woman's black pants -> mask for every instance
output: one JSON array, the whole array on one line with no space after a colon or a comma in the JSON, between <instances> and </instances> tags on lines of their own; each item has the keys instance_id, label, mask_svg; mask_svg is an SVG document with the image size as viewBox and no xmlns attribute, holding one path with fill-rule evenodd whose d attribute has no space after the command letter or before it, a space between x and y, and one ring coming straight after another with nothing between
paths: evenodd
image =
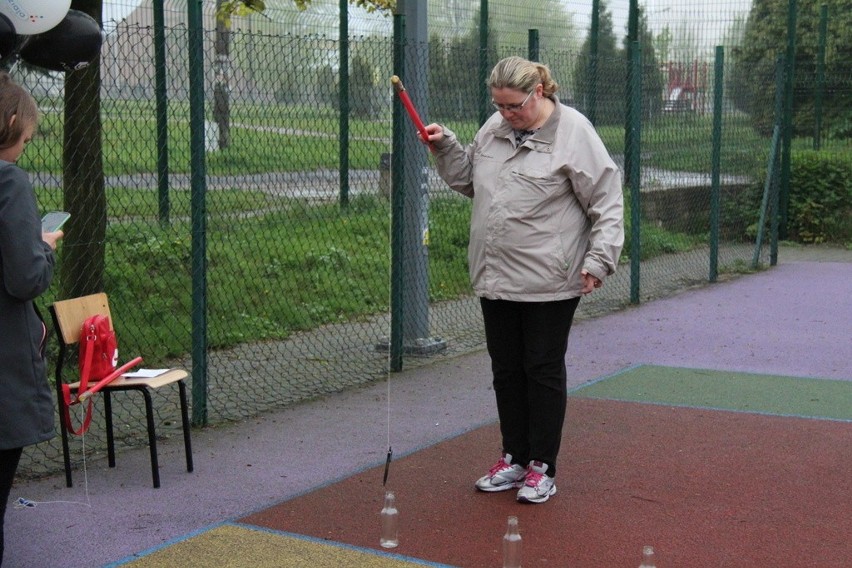
<instances>
[{"instance_id":1,"label":"woman's black pants","mask_svg":"<svg viewBox=\"0 0 852 568\"><path fill-rule=\"evenodd\" d=\"M7 504L14 478L22 452L23 448L17 448L13 449L0 450L0 565L2 565L4 548L4 530L3 532L4 521Z\"/></svg>"},{"instance_id":2,"label":"woman's black pants","mask_svg":"<svg viewBox=\"0 0 852 568\"><path fill-rule=\"evenodd\" d=\"M577 298L550 302L523 302L481 299L488 352L492 362L493 381L502 437L503 451L512 455L513 462L526 466L530 461L537 460L548 465L548 476L555 477L556 460L560 447L567 400L567 378L565 360L568 338L575 310L581 300Z\"/></svg>"}]
</instances>

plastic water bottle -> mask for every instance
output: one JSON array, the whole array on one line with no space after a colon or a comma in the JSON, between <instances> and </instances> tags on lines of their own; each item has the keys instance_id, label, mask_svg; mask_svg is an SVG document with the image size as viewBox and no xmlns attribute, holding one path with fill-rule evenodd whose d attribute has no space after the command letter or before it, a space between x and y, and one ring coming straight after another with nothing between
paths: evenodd
<instances>
[{"instance_id":1,"label":"plastic water bottle","mask_svg":"<svg viewBox=\"0 0 852 568\"><path fill-rule=\"evenodd\" d=\"M398 546L398 518L399 514L395 502L395 494L391 491L387 491L385 494L384 504L381 513L381 530L380 545L385 548L394 548Z\"/></svg>"},{"instance_id":2,"label":"plastic water bottle","mask_svg":"<svg viewBox=\"0 0 852 568\"><path fill-rule=\"evenodd\" d=\"M642 562L638 568L655 568L655 557L654 550L652 546L644 546L642 554Z\"/></svg>"},{"instance_id":3,"label":"plastic water bottle","mask_svg":"<svg viewBox=\"0 0 852 568\"><path fill-rule=\"evenodd\" d=\"M503 568L521 568L522 539L519 532L518 519L516 516L509 516L508 521L507 530L503 538Z\"/></svg>"}]
</instances>

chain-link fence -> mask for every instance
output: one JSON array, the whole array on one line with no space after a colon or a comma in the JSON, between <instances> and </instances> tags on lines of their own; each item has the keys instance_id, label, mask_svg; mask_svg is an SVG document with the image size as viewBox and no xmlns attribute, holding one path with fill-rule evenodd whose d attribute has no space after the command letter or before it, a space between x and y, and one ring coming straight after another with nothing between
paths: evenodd
<instances>
[{"instance_id":1,"label":"chain-link fence","mask_svg":"<svg viewBox=\"0 0 852 568\"><path fill-rule=\"evenodd\" d=\"M43 114L37 136L20 162L33 176L42 210L65 209L74 213L59 251L61 270L42 304L72 294L104 290L110 297L122 358L144 355L146 367L181 365L193 370L193 416L198 424L234 420L386 377L392 365L395 317L418 322L402 329L406 368L485 347L478 303L471 295L465 264L470 201L445 188L424 149L417 156L395 144L395 105L389 77L396 72L398 49L416 50L424 97L417 100L426 120L445 123L469 142L478 127L482 90L477 67L511 54L532 55L549 65L560 85L559 98L591 116L611 154L625 168L629 231L621 270L581 304L578 317L591 317L711 280L715 270L724 273L767 264L770 240L756 241L763 186L772 143L735 104L737 84L730 82L718 106L715 44L741 39L748 5L720 4L712 14L688 1L650 7L639 21L639 65L629 68L620 28L629 25L626 0L592 18L591 2L550 3L532 13L509 1L491 2L485 24L475 3L450 0L430 5L428 39L421 45L401 46L393 31L398 16L378 15L351 8L348 42L338 41L338 16L330 3L317 3L305 13L280 6L216 29L212 2L204 4L204 124L193 123L192 58L185 5L166 9L163 27L155 26L148 2L120 22L110 22L99 65L65 76L16 67L12 74L35 93ZM114 396L118 443L145 444L144 414L130 394ZM61 468L61 447L56 440L26 449L20 473L34 476ZM163 437L178 433L180 425L174 396L157 396ZM88 89L100 131L94 144L90 123L74 119L83 110L70 89ZM425 191L395 211L394 192L402 179L423 179ZM97 416L85 442L87 453L104 451L103 433ZM630 193L630 160L640 161L639 198ZM348 51L347 96L341 97L341 50ZM414 238L401 258L394 253L394 241ZM394 232L400 225L415 226L413 236ZM202 164L192 140L202 134ZM72 442L72 458L78 464L83 454ZM74 77L89 72L100 86ZM631 115L629 88L638 102ZM774 89L774 76L760 79Z\"/></svg>"}]
</instances>

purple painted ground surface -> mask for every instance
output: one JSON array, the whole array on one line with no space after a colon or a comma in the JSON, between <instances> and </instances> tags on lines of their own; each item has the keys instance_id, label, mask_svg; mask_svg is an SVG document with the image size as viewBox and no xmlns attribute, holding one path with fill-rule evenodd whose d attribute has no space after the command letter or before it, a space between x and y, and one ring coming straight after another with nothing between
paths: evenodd
<instances>
[{"instance_id":1,"label":"purple painted ground surface","mask_svg":"<svg viewBox=\"0 0 852 568\"><path fill-rule=\"evenodd\" d=\"M107 564L226 520L236 518L382 463L388 442L387 382L330 396L238 424L198 431L194 435L195 473L186 474L179 439L161 445L161 489L150 488L147 449L125 452L118 456L118 468L109 471L103 461L90 464L87 485L82 471L75 474L75 488L67 489L61 476L18 485L12 489L11 501L23 497L38 503L34 508L15 509L11 502L6 519L6 568L78 568ZM573 387L640 363L852 380L852 262L791 262L758 274L748 275L575 325L569 344L569 386ZM398 457L496 420L486 353L482 352L391 376L390 440Z\"/></svg>"}]
</instances>

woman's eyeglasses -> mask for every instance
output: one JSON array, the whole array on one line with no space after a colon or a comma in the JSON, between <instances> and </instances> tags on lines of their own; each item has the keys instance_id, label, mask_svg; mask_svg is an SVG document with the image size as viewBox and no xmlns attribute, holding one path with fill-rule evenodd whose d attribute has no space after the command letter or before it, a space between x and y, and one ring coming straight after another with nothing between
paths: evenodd
<instances>
[{"instance_id":1,"label":"woman's eyeglasses","mask_svg":"<svg viewBox=\"0 0 852 568\"><path fill-rule=\"evenodd\" d=\"M520 111L527 103L531 96L535 91L535 86L529 93L522 103L518 104L498 104L492 99L491 103L495 109L499 111L516 112Z\"/></svg>"}]
</instances>

